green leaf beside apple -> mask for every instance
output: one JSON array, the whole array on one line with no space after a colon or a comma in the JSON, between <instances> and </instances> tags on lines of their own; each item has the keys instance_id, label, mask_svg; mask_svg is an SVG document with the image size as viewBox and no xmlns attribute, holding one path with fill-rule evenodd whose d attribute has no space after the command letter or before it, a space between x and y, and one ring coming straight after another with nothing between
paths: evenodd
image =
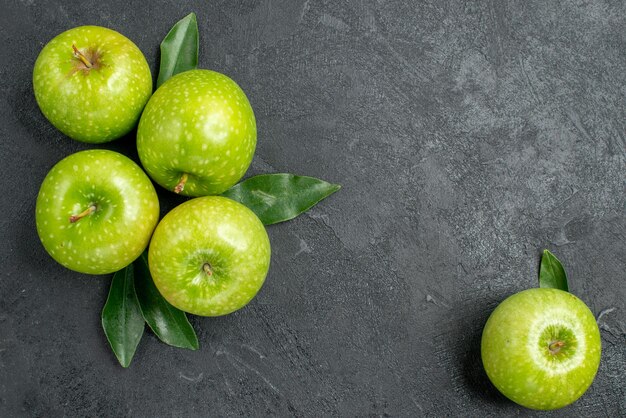
<instances>
[{"instance_id":1,"label":"green leaf beside apple","mask_svg":"<svg viewBox=\"0 0 626 418\"><path fill-rule=\"evenodd\" d=\"M160 46L161 56L159 73L156 85L158 89L167 79L176 74L196 68L198 64L199 36L197 22L195 13L191 13L175 24L163 40Z\"/></svg>"},{"instance_id":2,"label":"green leaf beside apple","mask_svg":"<svg viewBox=\"0 0 626 418\"><path fill-rule=\"evenodd\" d=\"M118 360L123 367L128 367L144 332L145 325L135 290L133 268L132 264L114 274L109 294L102 313L102 326L112 349Z\"/></svg>"},{"instance_id":3,"label":"green leaf beside apple","mask_svg":"<svg viewBox=\"0 0 626 418\"><path fill-rule=\"evenodd\" d=\"M569 291L568 287L567 276L561 262L556 257L556 256L546 249L543 253L541 260L541 263L539 275L539 283L541 288L550 288L559 289L565 291Z\"/></svg>"},{"instance_id":4,"label":"green leaf beside apple","mask_svg":"<svg viewBox=\"0 0 626 418\"><path fill-rule=\"evenodd\" d=\"M292 219L309 209L322 200L339 190L341 186L336 184L332 184L316 178L304 176L298 176L287 173L269 174L255 176L245 180L226 191L221 195L239 202L251 209L266 226Z\"/></svg>"}]
</instances>

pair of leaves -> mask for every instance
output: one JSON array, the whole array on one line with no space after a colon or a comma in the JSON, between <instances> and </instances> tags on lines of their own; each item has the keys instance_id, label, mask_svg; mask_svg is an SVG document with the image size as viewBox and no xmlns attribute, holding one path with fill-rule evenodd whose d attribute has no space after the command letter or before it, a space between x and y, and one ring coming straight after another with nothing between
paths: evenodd
<instances>
[{"instance_id":1,"label":"pair of leaves","mask_svg":"<svg viewBox=\"0 0 626 418\"><path fill-rule=\"evenodd\" d=\"M197 337L185 314L171 305L161 296L150 275L146 252L132 264L114 275L108 297L102 313L102 326L113 351L123 367L128 367L142 338L146 323L160 340L173 346L195 350L199 346ZM315 178L284 173L254 176L228 189L223 195L239 202L251 209L266 226L292 219L340 189L339 185L329 183ZM196 68L198 63L198 28L195 14L191 13L176 24L161 43L161 59L157 87L176 74Z\"/></svg>"},{"instance_id":2,"label":"pair of leaves","mask_svg":"<svg viewBox=\"0 0 626 418\"><path fill-rule=\"evenodd\" d=\"M567 277L564 268L561 263L556 257L556 256L546 249L543 253L541 261L539 276L539 283L541 288L553 288L568 291L568 286Z\"/></svg>"},{"instance_id":3,"label":"pair of leaves","mask_svg":"<svg viewBox=\"0 0 626 418\"><path fill-rule=\"evenodd\" d=\"M145 251L135 262L114 275L108 298L102 313L102 325L108 340L116 356L123 367L129 366L144 331L144 322L146 322L158 338L170 345L194 350L198 348L198 341L196 335L185 314L167 302L160 294L151 277ZM294 218L339 189L339 185L331 184L315 178L288 174L267 174L250 178L234 186L222 195L240 202L253 210L266 226Z\"/></svg>"},{"instance_id":4,"label":"pair of leaves","mask_svg":"<svg viewBox=\"0 0 626 418\"><path fill-rule=\"evenodd\" d=\"M146 322L155 335L162 341L172 346L194 350L200 347L195 333L184 312L177 309L170 304L162 297L151 278L147 262L147 256L145 252L132 264L114 274L106 303L102 312L102 325L106 336L112 349L118 360L123 367L129 366L144 332Z\"/></svg>"}]
</instances>

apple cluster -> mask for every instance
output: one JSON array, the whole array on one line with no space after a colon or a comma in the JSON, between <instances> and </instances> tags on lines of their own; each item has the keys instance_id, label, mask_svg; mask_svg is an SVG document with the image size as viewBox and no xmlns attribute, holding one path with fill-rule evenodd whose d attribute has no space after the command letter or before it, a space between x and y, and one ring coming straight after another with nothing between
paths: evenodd
<instances>
[{"instance_id":1,"label":"apple cluster","mask_svg":"<svg viewBox=\"0 0 626 418\"><path fill-rule=\"evenodd\" d=\"M214 316L227 314L241 308L254 297L264 282L270 263L270 244L264 225L250 209L239 203L219 195L238 182L249 168L256 146L257 132L253 110L244 92L231 78L213 71L194 69L172 76L152 94L152 76L145 57L134 43L116 31L96 26L82 26L61 33L43 48L34 67L33 84L36 100L44 116L63 133L78 141L97 144L119 139L137 126L137 149L143 169L129 158L113 151L95 149L75 153L58 162L43 180L36 204L36 225L42 244L51 257L68 269L95 275L112 273L129 265L149 247L148 257L150 272L155 284L165 299L177 308L197 315ZM151 179L166 190L194 198L173 209L159 223L159 200Z\"/></svg>"},{"instance_id":2,"label":"apple cluster","mask_svg":"<svg viewBox=\"0 0 626 418\"><path fill-rule=\"evenodd\" d=\"M96 26L83 26L61 33L44 47L36 62L33 76L34 94L43 113L50 122L70 138L89 143L102 143L122 137L137 126L137 150L143 168L119 153L96 149L74 153L56 164L43 181L36 203L37 232L45 249L60 264L75 271L97 275L122 270L148 249L148 268L158 292L174 307L196 315L213 316L228 314L246 305L260 290L270 266L270 243L264 225L251 209L226 197L238 194L235 185L247 171L256 148L257 132L253 110L243 90L229 77L213 71L192 69L170 77L152 95L152 78L146 59L136 45L116 31ZM488 377L503 394L520 405L536 409L559 409L577 400L591 385L600 363L601 341L596 319L584 303L569 292L565 272L559 261L546 249L540 272L541 288L524 291L508 298L495 309L484 329L481 344L481 358ZM292 218L340 187L323 182L325 186L300 203L290 201L284 213L261 215L267 225ZM168 213L159 223L159 199L151 180L170 192L193 197ZM124 348L108 339L121 364L127 367L143 331L144 319L139 317L137 338ZM299 188L317 179L280 174L273 186L285 192L290 181ZM255 201L260 193L252 193L242 202ZM259 175L255 181L266 181Z\"/></svg>"}]
</instances>

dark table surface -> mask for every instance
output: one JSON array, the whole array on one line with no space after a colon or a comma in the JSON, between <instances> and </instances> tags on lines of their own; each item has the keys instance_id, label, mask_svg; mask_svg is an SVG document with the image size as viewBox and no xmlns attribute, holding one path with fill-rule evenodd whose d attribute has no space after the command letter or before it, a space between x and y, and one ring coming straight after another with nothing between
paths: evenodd
<instances>
[{"instance_id":1,"label":"dark table surface","mask_svg":"<svg viewBox=\"0 0 626 418\"><path fill-rule=\"evenodd\" d=\"M541 249L550 247L568 268L571 291L583 299L599 319L604 355L594 384L578 402L553 416L626 416L626 201L624 196L626 151L626 3L619 1L506 2L266 1L4 1L0 15L0 92L0 144L2 181L0 255L0 416L246 416L269 415L324 416L502 416L534 415L500 396L481 369L479 346L482 327L493 308L508 295L535 285ZM65 155L92 147L68 139L45 120L34 101L31 80L33 63L44 44L61 31L83 24L107 25L131 38L146 55L156 79L159 43L174 23L195 10L201 31L200 66L228 74L242 86L256 111L259 135L257 153L248 175L269 172L295 172L342 184L344 189L296 220L268 228L273 247L272 267L263 290L247 308L223 318L191 318L202 348L195 352L168 347L146 332L130 368L122 369L111 352L99 323L111 276L92 277L65 270L47 255L38 240L33 217L36 194L47 171ZM134 134L104 146L136 157ZM162 191L163 213L183 201Z\"/></svg>"}]
</instances>

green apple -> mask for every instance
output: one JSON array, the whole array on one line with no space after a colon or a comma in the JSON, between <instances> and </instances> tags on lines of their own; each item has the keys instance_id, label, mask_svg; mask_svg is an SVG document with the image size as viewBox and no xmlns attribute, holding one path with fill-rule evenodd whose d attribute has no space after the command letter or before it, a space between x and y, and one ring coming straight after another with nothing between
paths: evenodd
<instances>
[{"instance_id":1,"label":"green apple","mask_svg":"<svg viewBox=\"0 0 626 418\"><path fill-rule=\"evenodd\" d=\"M175 75L159 87L146 106L140 120L137 136L138 153L144 168L155 181L166 189L189 196L199 196L220 194L235 184L244 175L250 164L256 147L256 124L254 114L246 95L236 83L225 75L210 70L192 70Z\"/></svg>"},{"instance_id":2,"label":"green apple","mask_svg":"<svg viewBox=\"0 0 626 418\"><path fill-rule=\"evenodd\" d=\"M167 301L183 311L202 316L216 316L228 314L245 306L257 293L263 284L270 265L270 243L264 226L255 214L244 205L224 197L209 196L192 199L180 205L167 214L157 226L150 244L148 259L150 272L156 286Z\"/></svg>"},{"instance_id":3,"label":"green apple","mask_svg":"<svg viewBox=\"0 0 626 418\"><path fill-rule=\"evenodd\" d=\"M36 203L36 221L38 234L45 249L57 262L70 269L87 274L106 274L122 269L138 257L147 246L159 216L159 204L155 189L150 180L137 164L119 153L105 150L89 150L73 154L62 160L53 167L42 183Z\"/></svg>"},{"instance_id":4,"label":"green apple","mask_svg":"<svg viewBox=\"0 0 626 418\"><path fill-rule=\"evenodd\" d=\"M523 406L534 409L548 410L560 408L570 404L580 397L591 384L598 369L601 355L601 342L599 330L593 314L583 302L572 294L561 290L546 288L533 288L510 296L496 308L486 323L482 337L481 351L483 364L490 380L506 397Z\"/></svg>"},{"instance_id":5,"label":"green apple","mask_svg":"<svg viewBox=\"0 0 626 418\"><path fill-rule=\"evenodd\" d=\"M51 123L66 135L77 140L90 143L102 143L119 138L135 127L143 109L152 92L152 79L150 69L143 54L133 42L116 31L98 26L81 26L63 32L50 41L40 53L36 61L33 74L33 86L36 99L42 112Z\"/></svg>"}]
</instances>

